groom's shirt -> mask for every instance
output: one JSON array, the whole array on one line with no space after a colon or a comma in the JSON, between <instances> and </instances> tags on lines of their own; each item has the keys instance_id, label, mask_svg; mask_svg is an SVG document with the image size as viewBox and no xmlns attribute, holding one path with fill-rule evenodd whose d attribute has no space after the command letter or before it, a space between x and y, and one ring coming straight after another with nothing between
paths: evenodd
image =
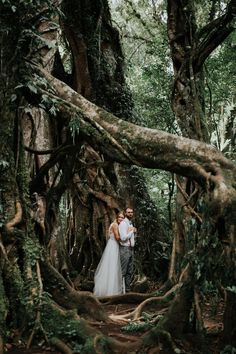
<instances>
[{"instance_id":1,"label":"groom's shirt","mask_svg":"<svg viewBox=\"0 0 236 354\"><path fill-rule=\"evenodd\" d=\"M134 247L134 234L132 231L128 232L128 229L133 226L132 222L127 218L125 218L119 225L120 242L120 245L123 246L129 246Z\"/></svg>"}]
</instances>

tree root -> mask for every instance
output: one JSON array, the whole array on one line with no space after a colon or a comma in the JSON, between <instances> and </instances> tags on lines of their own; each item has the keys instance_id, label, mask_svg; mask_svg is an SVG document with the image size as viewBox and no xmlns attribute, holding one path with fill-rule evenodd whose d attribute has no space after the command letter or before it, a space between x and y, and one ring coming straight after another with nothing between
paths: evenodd
<instances>
[{"instance_id":1,"label":"tree root","mask_svg":"<svg viewBox=\"0 0 236 354\"><path fill-rule=\"evenodd\" d=\"M103 303L105 305L115 304L130 303L137 303L143 300L150 298L153 294L149 294L133 293L126 293L128 294L123 294L119 295L111 296L98 297L99 302Z\"/></svg>"},{"instance_id":2,"label":"tree root","mask_svg":"<svg viewBox=\"0 0 236 354\"><path fill-rule=\"evenodd\" d=\"M171 288L165 295L158 297L153 297L153 296L148 298L139 304L132 312L124 314L125 315L114 315L110 316L113 321L116 321L116 319L119 321L127 319L132 319L136 321L136 320L140 319L142 313L144 309L148 306L157 304L157 305L161 304L165 304L172 300L172 295L174 295L176 291L179 287L181 285L177 284ZM131 294L129 293L129 295L133 295Z\"/></svg>"},{"instance_id":3,"label":"tree root","mask_svg":"<svg viewBox=\"0 0 236 354\"><path fill-rule=\"evenodd\" d=\"M175 345L172 341L170 334L157 326L138 338L128 334L116 333L111 332L105 335L98 329L93 327L98 325L98 322L88 322L87 320L80 318L74 310L73 311L65 310L51 301L47 309L46 313L44 313L44 321L43 325L47 332L52 332L52 329L47 321L48 315L52 317L55 310L58 312L58 320L52 322L57 330L57 324L64 323L65 333L68 336L68 318L75 327L71 327L71 330L73 337L77 337L84 344L88 338L92 339L93 350L90 351L100 354L105 352L114 353L125 354L139 351L143 348L157 347L157 345L167 348L169 354L174 353ZM62 340L59 340L55 334L50 341L50 343L64 354L72 354L74 349ZM70 343L70 340L67 336L67 342ZM105 325L105 323L100 323L100 326ZM62 332L60 331L62 338L64 337Z\"/></svg>"},{"instance_id":4,"label":"tree root","mask_svg":"<svg viewBox=\"0 0 236 354\"><path fill-rule=\"evenodd\" d=\"M51 337L50 343L61 352L65 354L73 354L73 352L69 346L67 345L61 340L55 337L53 337L52 339Z\"/></svg>"},{"instance_id":5,"label":"tree root","mask_svg":"<svg viewBox=\"0 0 236 354\"><path fill-rule=\"evenodd\" d=\"M43 334L45 339L48 344L49 342L49 340L45 331L40 321L40 313L38 310L37 314L34 327L32 332L31 333L31 334L27 342L26 349L28 349L30 348L34 337L36 333L36 331L40 329Z\"/></svg>"},{"instance_id":6,"label":"tree root","mask_svg":"<svg viewBox=\"0 0 236 354\"><path fill-rule=\"evenodd\" d=\"M162 351L163 349L163 353L173 354L179 352L179 350L176 346L171 337L170 333L166 331L161 328L156 327L154 328L138 338L130 336L131 335L115 334L115 335L120 337L120 340L113 339L106 343L106 349L110 349L110 353L118 353L125 354L133 352L139 352L141 349L154 347L152 353L159 353L161 348ZM104 351L102 346L104 342L108 338L102 335L98 335L94 337L94 349L97 354L102 354ZM123 341L126 339L128 343Z\"/></svg>"},{"instance_id":7,"label":"tree root","mask_svg":"<svg viewBox=\"0 0 236 354\"><path fill-rule=\"evenodd\" d=\"M124 314L124 313L131 312L135 310L135 307L133 307L131 308L118 311L114 311L119 315Z\"/></svg>"},{"instance_id":8,"label":"tree root","mask_svg":"<svg viewBox=\"0 0 236 354\"><path fill-rule=\"evenodd\" d=\"M129 323L130 320L129 315L130 314L120 315L116 315L112 314L110 315L109 316L110 320L113 322L115 322L119 324L124 324Z\"/></svg>"},{"instance_id":9,"label":"tree root","mask_svg":"<svg viewBox=\"0 0 236 354\"><path fill-rule=\"evenodd\" d=\"M139 339L132 343L126 343L118 341L119 340L111 339L107 345L111 351L109 352L112 353L126 354L136 350L140 349L143 343L142 344L142 340ZM96 336L94 339L94 349L97 354L100 354L104 352L101 344L105 337L102 335L100 336Z\"/></svg>"},{"instance_id":10,"label":"tree root","mask_svg":"<svg viewBox=\"0 0 236 354\"><path fill-rule=\"evenodd\" d=\"M132 335L120 333L113 332L109 332L109 336L118 338L123 341L125 340L131 342L135 342L137 341L137 337L132 336Z\"/></svg>"},{"instance_id":11,"label":"tree root","mask_svg":"<svg viewBox=\"0 0 236 354\"><path fill-rule=\"evenodd\" d=\"M141 348L153 346L157 347L157 341L171 349L168 353L172 353L174 346L169 333L161 330L158 326L138 338L127 334L120 334L110 333L107 335L103 334L97 326L101 327L106 324L104 322L98 323L98 321L92 322L79 317L77 313L76 309L70 310L65 310L58 305L51 301L45 308L44 306L43 322L42 324L45 329L45 332L52 332L52 326L57 326L57 323L63 323L66 333L68 333L68 320L72 322L74 327L71 327L71 332L83 342L90 338L93 340L93 349L95 353L100 354L108 351L111 354L115 353L124 354L141 350ZM54 336L54 341L52 344L64 353L70 354L74 351L67 344L62 341L59 341L56 334ZM57 317L50 324L48 318L54 316L54 312ZM112 335L119 338L112 338ZM61 332L62 338L63 340L63 332ZM69 339L66 340L70 343ZM123 318L123 324L125 321Z\"/></svg>"},{"instance_id":12,"label":"tree root","mask_svg":"<svg viewBox=\"0 0 236 354\"><path fill-rule=\"evenodd\" d=\"M1 258L4 258L7 262L8 258L7 252L3 244L2 240L2 236L0 233L0 252Z\"/></svg>"},{"instance_id":13,"label":"tree root","mask_svg":"<svg viewBox=\"0 0 236 354\"><path fill-rule=\"evenodd\" d=\"M173 354L179 352L178 348L176 346L172 340L170 333L160 328L156 327L155 327L144 335L142 338L143 342L149 345L150 346L155 345L156 349L157 345L161 346L163 351L163 353ZM155 352L159 354L159 351Z\"/></svg>"},{"instance_id":14,"label":"tree root","mask_svg":"<svg viewBox=\"0 0 236 354\"><path fill-rule=\"evenodd\" d=\"M44 329L41 323L41 316L40 309L41 303L39 303L36 316L34 327L29 338L27 343L26 348L29 349L33 340L35 334L38 329L42 329L41 330L44 335L46 342L49 343L49 341ZM36 271L39 284L39 297L41 300L43 290L43 286L41 276L40 269L38 261L36 263Z\"/></svg>"},{"instance_id":15,"label":"tree root","mask_svg":"<svg viewBox=\"0 0 236 354\"><path fill-rule=\"evenodd\" d=\"M8 234L10 234L14 231L14 227L21 222L22 218L22 207L20 202L18 201L16 201L16 213L13 219L8 222L5 226L5 228Z\"/></svg>"},{"instance_id":16,"label":"tree root","mask_svg":"<svg viewBox=\"0 0 236 354\"><path fill-rule=\"evenodd\" d=\"M71 310L76 309L79 315L83 315L96 320L103 321L107 321L108 317L102 306L98 300L94 297L92 293L88 292L79 292L70 286L60 273L49 263L49 262L45 261L41 263L41 267L42 273L46 283L47 289L51 294L55 302L66 309Z\"/></svg>"}]
</instances>

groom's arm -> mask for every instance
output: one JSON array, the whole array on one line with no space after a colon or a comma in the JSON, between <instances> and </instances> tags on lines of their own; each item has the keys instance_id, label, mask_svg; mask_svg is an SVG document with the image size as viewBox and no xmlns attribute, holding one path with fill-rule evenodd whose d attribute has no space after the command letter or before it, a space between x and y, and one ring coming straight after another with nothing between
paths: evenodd
<instances>
[{"instance_id":1,"label":"groom's arm","mask_svg":"<svg viewBox=\"0 0 236 354\"><path fill-rule=\"evenodd\" d=\"M132 231L130 232L128 232L128 226L125 222L121 222L119 225L119 229L120 237L121 241L126 241L131 238L131 237L133 233Z\"/></svg>"}]
</instances>

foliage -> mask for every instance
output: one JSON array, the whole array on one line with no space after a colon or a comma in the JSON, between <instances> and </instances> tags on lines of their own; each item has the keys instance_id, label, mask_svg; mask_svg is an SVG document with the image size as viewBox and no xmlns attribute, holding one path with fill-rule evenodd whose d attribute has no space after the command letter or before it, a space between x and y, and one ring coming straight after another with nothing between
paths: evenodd
<instances>
[{"instance_id":1,"label":"foliage","mask_svg":"<svg viewBox=\"0 0 236 354\"><path fill-rule=\"evenodd\" d=\"M9 162L4 160L1 160L0 162L0 166L1 170L5 169L9 166Z\"/></svg>"},{"instance_id":2,"label":"foliage","mask_svg":"<svg viewBox=\"0 0 236 354\"><path fill-rule=\"evenodd\" d=\"M117 1L111 8L113 13L114 23L119 28L125 53L127 63L126 68L127 81L131 89L135 104L135 113L138 124L144 125L153 128L157 128L172 132L175 131L173 114L170 104L170 96L172 81L171 61L170 57L166 31L165 6L163 3L159 5L160 19L155 17L156 13L150 2L146 1L139 2L138 6L129 2L127 6L122 2Z\"/></svg>"},{"instance_id":3,"label":"foliage","mask_svg":"<svg viewBox=\"0 0 236 354\"><path fill-rule=\"evenodd\" d=\"M72 118L69 123L69 127L71 134L73 142L74 144L75 142L75 137L78 136L79 132L80 124L80 122L77 115L75 114Z\"/></svg>"},{"instance_id":4,"label":"foliage","mask_svg":"<svg viewBox=\"0 0 236 354\"><path fill-rule=\"evenodd\" d=\"M155 327L155 324L152 322L151 321L150 315L144 312L143 311L142 316L143 321L132 321L128 324L122 327L121 330L124 332L132 333L137 332L143 332Z\"/></svg>"},{"instance_id":5,"label":"foliage","mask_svg":"<svg viewBox=\"0 0 236 354\"><path fill-rule=\"evenodd\" d=\"M209 131L211 135L211 142L215 145L229 157L235 160L236 156L235 146L236 128L235 122L236 96L235 81L236 71L234 63L236 59L235 49L236 43L236 34L233 32L226 40L213 54L207 61L206 66L206 71L207 75L206 82L206 111L208 118Z\"/></svg>"},{"instance_id":6,"label":"foliage","mask_svg":"<svg viewBox=\"0 0 236 354\"><path fill-rule=\"evenodd\" d=\"M230 345L226 345L224 349L219 353L222 354L235 354L236 352L236 348Z\"/></svg>"},{"instance_id":7,"label":"foliage","mask_svg":"<svg viewBox=\"0 0 236 354\"><path fill-rule=\"evenodd\" d=\"M168 203L170 203L172 211L174 207L174 203L175 187L173 184L172 175L169 173L164 171L150 170L146 169L142 169L143 172L146 179L147 186L152 198L158 206L159 214L160 219L166 231L170 228L171 230L171 221L169 212L168 207Z\"/></svg>"},{"instance_id":8,"label":"foliage","mask_svg":"<svg viewBox=\"0 0 236 354\"><path fill-rule=\"evenodd\" d=\"M5 277L5 283L4 285L6 289L7 287L8 293L7 295L9 300L8 299L9 306L8 310L12 315L11 320L9 324L11 328L17 328L17 327L22 319L23 313L24 315L26 293L23 280L18 266L16 265L9 265L9 271Z\"/></svg>"},{"instance_id":9,"label":"foliage","mask_svg":"<svg viewBox=\"0 0 236 354\"><path fill-rule=\"evenodd\" d=\"M236 286L230 286L232 287L227 287L226 290L231 292L236 293Z\"/></svg>"},{"instance_id":10,"label":"foliage","mask_svg":"<svg viewBox=\"0 0 236 354\"><path fill-rule=\"evenodd\" d=\"M15 13L23 15L25 15L29 14L32 10L36 10L41 6L46 4L47 6L55 11L55 7L53 7L51 1L47 0L0 0L0 5L2 5L6 10L8 9Z\"/></svg>"},{"instance_id":11,"label":"foliage","mask_svg":"<svg viewBox=\"0 0 236 354\"><path fill-rule=\"evenodd\" d=\"M166 9L163 3L156 4L156 8L147 1L141 1L137 4L129 2L111 1L111 8L113 15L114 25L119 28L126 59L126 71L127 81L131 90L134 101L134 112L136 123L152 128L157 128L174 133L177 129L170 103L170 96L172 81L172 77L171 62L166 30ZM159 219L165 234L166 240L171 237L171 217L173 212L174 202L174 195L171 195L172 175L166 172L147 169L142 169L150 195L156 206L159 212ZM155 261L150 262L159 269L159 265L156 261L161 258L169 257L169 254L157 244L153 244L153 253Z\"/></svg>"},{"instance_id":12,"label":"foliage","mask_svg":"<svg viewBox=\"0 0 236 354\"><path fill-rule=\"evenodd\" d=\"M132 333L137 332L143 332L148 330L155 326L153 325L155 324L144 322L132 322L120 329L124 332Z\"/></svg>"}]
</instances>

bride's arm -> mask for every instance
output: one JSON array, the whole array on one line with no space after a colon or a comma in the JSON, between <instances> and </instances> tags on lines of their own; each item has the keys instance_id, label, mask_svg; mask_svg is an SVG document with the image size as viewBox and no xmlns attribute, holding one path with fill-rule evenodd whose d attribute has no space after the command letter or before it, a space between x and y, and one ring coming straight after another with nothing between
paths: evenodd
<instances>
[{"instance_id":1,"label":"bride's arm","mask_svg":"<svg viewBox=\"0 0 236 354\"><path fill-rule=\"evenodd\" d=\"M118 225L114 223L112 226L112 230L115 237L117 241L120 241L120 236L119 232Z\"/></svg>"}]
</instances>

